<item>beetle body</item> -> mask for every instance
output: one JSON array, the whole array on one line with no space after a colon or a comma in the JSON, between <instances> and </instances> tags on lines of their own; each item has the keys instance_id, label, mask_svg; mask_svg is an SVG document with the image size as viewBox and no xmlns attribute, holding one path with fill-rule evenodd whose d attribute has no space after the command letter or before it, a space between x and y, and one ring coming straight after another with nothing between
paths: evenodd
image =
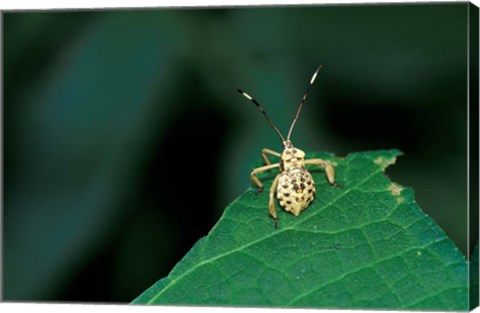
<instances>
[{"instance_id":1,"label":"beetle body","mask_svg":"<svg viewBox=\"0 0 480 313\"><path fill-rule=\"evenodd\" d=\"M254 98L241 90L237 89L243 96L255 104L265 117L270 125L281 139L284 147L283 153L279 153L266 148L262 150L262 156L266 165L256 168L251 172L250 177L251 181L257 186L257 194L263 190L263 184L256 174L278 168L279 172L275 178L270 189L269 212L275 223L276 229L278 224L278 219L275 206L275 198L278 199L280 206L294 215L297 216L311 204L315 196L315 184L311 174L306 170L306 165L317 165L324 168L328 182L333 186L339 186L334 181L334 177L335 173L333 165L327 161L320 159L311 159L305 160L305 155L304 151L294 147L290 139L293 129L301 111L303 105L307 98L309 87L313 84L321 66L319 66L313 75L301 101L295 117L292 123L286 140L282 135L278 128L273 124L265 110ZM275 156L280 158L279 163L272 164L267 154Z\"/></svg>"},{"instance_id":2,"label":"beetle body","mask_svg":"<svg viewBox=\"0 0 480 313\"><path fill-rule=\"evenodd\" d=\"M280 205L282 207L287 211L297 216L305 209L306 209L313 200L315 195L315 185L311 174L306 170L304 160L305 153L301 150L293 147L289 148L286 148L281 155L279 177L276 194Z\"/></svg>"}]
</instances>

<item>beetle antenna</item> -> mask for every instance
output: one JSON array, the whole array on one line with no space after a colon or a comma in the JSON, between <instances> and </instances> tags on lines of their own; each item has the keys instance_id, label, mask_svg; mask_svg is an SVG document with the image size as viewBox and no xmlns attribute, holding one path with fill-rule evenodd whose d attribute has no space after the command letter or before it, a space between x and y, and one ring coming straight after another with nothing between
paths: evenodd
<instances>
[{"instance_id":1,"label":"beetle antenna","mask_svg":"<svg viewBox=\"0 0 480 313\"><path fill-rule=\"evenodd\" d=\"M301 102L299 106L295 117L291 125L290 129L288 133L287 140L290 140L291 135L294 127L302 109L303 105L305 102L307 98L310 87L312 86L315 81L316 78L319 71L322 67L322 65L320 65L316 70L313 75L307 88L302 98Z\"/></svg>"},{"instance_id":2,"label":"beetle antenna","mask_svg":"<svg viewBox=\"0 0 480 313\"><path fill-rule=\"evenodd\" d=\"M246 98L256 105L258 109L262 112L265 117L270 125L274 130L280 138L282 141L282 143L286 141L278 129L273 123L268 115L262 105L261 105L252 97L248 94L241 90L237 88L236 90Z\"/></svg>"}]
</instances>

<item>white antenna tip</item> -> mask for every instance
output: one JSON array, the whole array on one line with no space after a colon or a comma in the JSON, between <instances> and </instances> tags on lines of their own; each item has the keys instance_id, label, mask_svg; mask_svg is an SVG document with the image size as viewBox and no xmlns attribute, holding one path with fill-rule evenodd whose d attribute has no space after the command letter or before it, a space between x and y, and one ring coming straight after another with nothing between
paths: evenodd
<instances>
[{"instance_id":1,"label":"white antenna tip","mask_svg":"<svg viewBox=\"0 0 480 313\"><path fill-rule=\"evenodd\" d=\"M311 79L310 84L311 85L313 84L316 78L319 71L322 67L322 65L320 65L315 72Z\"/></svg>"},{"instance_id":2,"label":"white antenna tip","mask_svg":"<svg viewBox=\"0 0 480 313\"><path fill-rule=\"evenodd\" d=\"M253 98L251 96L244 92L242 92L242 95L248 99L248 100L252 100Z\"/></svg>"}]
</instances>

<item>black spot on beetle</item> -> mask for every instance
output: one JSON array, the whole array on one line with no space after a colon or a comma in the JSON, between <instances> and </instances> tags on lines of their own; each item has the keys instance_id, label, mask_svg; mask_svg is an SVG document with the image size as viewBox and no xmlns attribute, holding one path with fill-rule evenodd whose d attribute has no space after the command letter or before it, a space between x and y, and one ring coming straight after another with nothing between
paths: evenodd
<instances>
[{"instance_id":1,"label":"black spot on beetle","mask_svg":"<svg viewBox=\"0 0 480 313\"><path fill-rule=\"evenodd\" d=\"M308 189L308 193L312 193L313 189Z\"/></svg>"},{"instance_id":2,"label":"black spot on beetle","mask_svg":"<svg viewBox=\"0 0 480 313\"><path fill-rule=\"evenodd\" d=\"M289 188L288 187L288 184L285 184L280 187L283 187L285 189Z\"/></svg>"},{"instance_id":3,"label":"black spot on beetle","mask_svg":"<svg viewBox=\"0 0 480 313\"><path fill-rule=\"evenodd\" d=\"M293 203L289 200L285 202L289 205Z\"/></svg>"},{"instance_id":4,"label":"black spot on beetle","mask_svg":"<svg viewBox=\"0 0 480 313\"><path fill-rule=\"evenodd\" d=\"M301 183L300 186L300 187L302 190L305 189L305 184Z\"/></svg>"},{"instance_id":5,"label":"black spot on beetle","mask_svg":"<svg viewBox=\"0 0 480 313\"><path fill-rule=\"evenodd\" d=\"M284 193L285 198L286 197L289 197L290 195L290 193Z\"/></svg>"}]
</instances>

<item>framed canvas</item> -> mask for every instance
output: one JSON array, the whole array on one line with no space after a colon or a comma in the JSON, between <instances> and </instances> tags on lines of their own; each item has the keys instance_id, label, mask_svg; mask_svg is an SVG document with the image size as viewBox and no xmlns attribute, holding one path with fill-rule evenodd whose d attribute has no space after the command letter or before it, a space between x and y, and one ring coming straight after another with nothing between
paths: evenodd
<instances>
[{"instance_id":1,"label":"framed canvas","mask_svg":"<svg viewBox=\"0 0 480 313\"><path fill-rule=\"evenodd\" d=\"M146 305L232 307L457 311L474 309L478 302L478 7L469 2L433 3L275 5L61 10L7 10L2 12L3 84L3 133L2 300L8 302L115 303Z\"/></svg>"}]
</instances>

